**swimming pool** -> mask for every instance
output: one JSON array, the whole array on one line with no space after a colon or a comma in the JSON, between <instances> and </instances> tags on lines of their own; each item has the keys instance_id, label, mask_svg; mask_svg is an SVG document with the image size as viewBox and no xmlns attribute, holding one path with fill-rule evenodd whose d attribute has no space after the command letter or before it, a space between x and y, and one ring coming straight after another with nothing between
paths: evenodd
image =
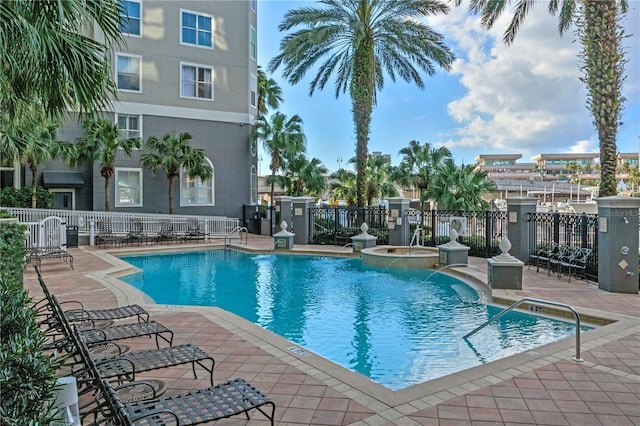
<instances>
[{"instance_id":1,"label":"swimming pool","mask_svg":"<svg viewBox=\"0 0 640 426\"><path fill-rule=\"evenodd\" d=\"M205 251L121 257L144 272L120 278L146 293L158 303L165 304L217 306L251 321L349 369L356 371L393 390L400 389L520 352L573 335L576 329L573 324L516 312L510 313L467 340L460 338L502 309L486 305L472 287L448 275L427 271L388 269L363 265L359 259L300 255L254 255L228 250Z\"/></svg>"}]
</instances>

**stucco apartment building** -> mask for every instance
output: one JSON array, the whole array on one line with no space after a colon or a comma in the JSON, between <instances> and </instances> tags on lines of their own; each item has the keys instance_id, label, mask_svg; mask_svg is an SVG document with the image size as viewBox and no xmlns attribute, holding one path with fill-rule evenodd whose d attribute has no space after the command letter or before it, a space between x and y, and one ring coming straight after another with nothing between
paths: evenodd
<instances>
[{"instance_id":1,"label":"stucco apartment building","mask_svg":"<svg viewBox=\"0 0 640 426\"><path fill-rule=\"evenodd\" d=\"M257 109L257 8L256 0L204 0L121 0L127 15L122 29L126 42L111 52L113 77L118 89L112 108L102 113L102 117L118 123L125 136L139 137L144 141L151 136L161 137L169 132L189 132L192 136L191 146L204 149L214 172L213 177L205 182L181 174L174 187L174 212L181 214L215 215L241 218L243 204L257 204L257 147L251 144L249 138ZM168 213L168 180L161 170L154 175L142 168L138 151L131 159L120 153L109 190L112 211L148 213ZM99 164L87 165L86 169L70 169L57 160L43 167L38 177L39 183L54 193L55 207L80 210L103 210L105 195ZM61 140L74 140L84 134L75 116L71 117L59 134ZM22 172L22 185L30 185L30 174ZM100 40L101 34L94 34L94 38Z\"/></svg>"}]
</instances>

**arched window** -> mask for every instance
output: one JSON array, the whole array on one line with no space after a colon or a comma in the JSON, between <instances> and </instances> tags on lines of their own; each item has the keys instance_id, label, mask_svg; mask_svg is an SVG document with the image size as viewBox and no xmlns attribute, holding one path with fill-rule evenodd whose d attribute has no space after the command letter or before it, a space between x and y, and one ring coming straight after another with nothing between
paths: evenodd
<instances>
[{"instance_id":1,"label":"arched window","mask_svg":"<svg viewBox=\"0 0 640 426\"><path fill-rule=\"evenodd\" d=\"M211 162L208 158L205 158L212 169L212 174L210 179L204 181L197 177L191 177L187 174L185 169L181 167L180 176L180 206L211 206L215 205L214 189L215 171Z\"/></svg>"},{"instance_id":2,"label":"arched window","mask_svg":"<svg viewBox=\"0 0 640 426\"><path fill-rule=\"evenodd\" d=\"M252 164L250 172L250 202L253 206L254 205L258 203L257 191L258 185L256 166Z\"/></svg>"}]
</instances>

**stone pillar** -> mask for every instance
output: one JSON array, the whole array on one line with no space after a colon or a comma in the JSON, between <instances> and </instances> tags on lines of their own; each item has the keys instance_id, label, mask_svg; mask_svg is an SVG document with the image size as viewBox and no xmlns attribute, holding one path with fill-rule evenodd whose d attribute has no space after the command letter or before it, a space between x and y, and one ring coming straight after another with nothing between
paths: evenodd
<instances>
[{"instance_id":1,"label":"stone pillar","mask_svg":"<svg viewBox=\"0 0 640 426\"><path fill-rule=\"evenodd\" d=\"M406 221L405 213L409 208L410 199L398 197L393 197L388 199L389 207L389 244L396 246L409 246L408 235L409 224Z\"/></svg>"},{"instance_id":2,"label":"stone pillar","mask_svg":"<svg viewBox=\"0 0 640 426\"><path fill-rule=\"evenodd\" d=\"M524 263L508 253L511 248L511 242L506 237L502 239L499 245L501 251L500 255L487 259L488 273L488 285L493 289L511 289L522 290L522 280Z\"/></svg>"},{"instance_id":3,"label":"stone pillar","mask_svg":"<svg viewBox=\"0 0 640 426\"><path fill-rule=\"evenodd\" d=\"M280 230L280 225L284 220L290 227L293 223L292 216L292 198L288 196L274 196L274 203L275 209L274 216L276 212L281 214L277 223L275 216L271 220L272 228L271 233L272 235L276 233L279 228Z\"/></svg>"},{"instance_id":4,"label":"stone pillar","mask_svg":"<svg viewBox=\"0 0 640 426\"><path fill-rule=\"evenodd\" d=\"M529 258L529 238L527 216L528 213L536 213L537 199L528 197L514 197L507 199L508 225L508 237L511 244L511 252L513 256L521 261L526 263Z\"/></svg>"},{"instance_id":5,"label":"stone pillar","mask_svg":"<svg viewBox=\"0 0 640 426\"><path fill-rule=\"evenodd\" d=\"M351 237L353 253L359 253L363 249L377 246L376 244L377 237L371 235L367 232L369 228L367 224L363 223L360 228L362 232L358 235Z\"/></svg>"},{"instance_id":6,"label":"stone pillar","mask_svg":"<svg viewBox=\"0 0 640 426\"><path fill-rule=\"evenodd\" d=\"M294 197L292 200L292 207L293 215L292 220L293 226L293 230L295 234L294 241L296 244L307 245L311 236L310 229L310 216L309 211L316 199L312 197Z\"/></svg>"},{"instance_id":7,"label":"stone pillar","mask_svg":"<svg viewBox=\"0 0 640 426\"><path fill-rule=\"evenodd\" d=\"M638 276L639 220L638 216L640 205L640 199L636 198L617 196L597 197L598 214L598 287L603 290L613 292L638 294Z\"/></svg>"}]
</instances>

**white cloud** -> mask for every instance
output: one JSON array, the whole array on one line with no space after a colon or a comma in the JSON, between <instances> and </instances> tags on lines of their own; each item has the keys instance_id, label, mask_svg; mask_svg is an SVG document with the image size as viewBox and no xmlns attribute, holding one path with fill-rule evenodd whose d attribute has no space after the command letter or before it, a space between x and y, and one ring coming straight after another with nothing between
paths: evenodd
<instances>
[{"instance_id":1,"label":"white cloud","mask_svg":"<svg viewBox=\"0 0 640 426\"><path fill-rule=\"evenodd\" d=\"M430 19L429 23L445 34L447 42L455 45L458 58L454 64L452 73L459 76L460 83L466 90L466 94L448 103L448 113L459 125L450 135L446 145L452 149L470 148L477 151L500 152L516 152L526 154L562 152L592 152L598 145L593 140L594 131L590 114L586 107L586 87L580 82L579 59L580 45L572 31L560 37L557 28L557 16L549 15L545 4L537 4L530 11L512 45L507 47L502 41L502 34L512 16L506 12L490 31L481 30L478 17L468 15L464 6L453 10L449 15Z\"/></svg>"}]
</instances>

